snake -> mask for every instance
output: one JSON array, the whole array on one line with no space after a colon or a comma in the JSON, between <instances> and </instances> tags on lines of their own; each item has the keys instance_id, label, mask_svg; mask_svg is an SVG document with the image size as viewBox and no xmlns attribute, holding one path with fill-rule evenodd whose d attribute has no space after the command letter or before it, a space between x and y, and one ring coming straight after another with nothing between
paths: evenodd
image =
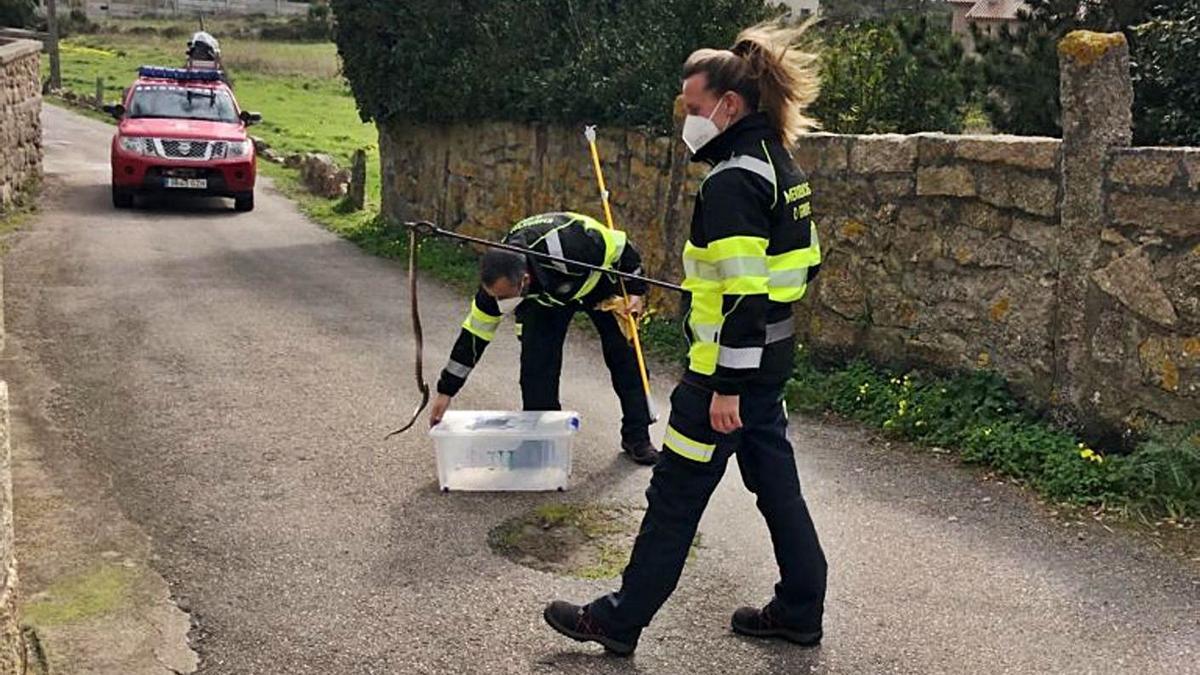
<instances>
[{"instance_id":1,"label":"snake","mask_svg":"<svg viewBox=\"0 0 1200 675\"><path fill-rule=\"evenodd\" d=\"M407 423L388 434L385 439L402 433L412 428L430 401L430 388L423 375L423 334L419 309L417 261L418 235L417 229L410 230L408 272L408 283L410 295L410 307L415 347L415 376L416 384L421 396L420 402L416 407Z\"/></svg>"}]
</instances>

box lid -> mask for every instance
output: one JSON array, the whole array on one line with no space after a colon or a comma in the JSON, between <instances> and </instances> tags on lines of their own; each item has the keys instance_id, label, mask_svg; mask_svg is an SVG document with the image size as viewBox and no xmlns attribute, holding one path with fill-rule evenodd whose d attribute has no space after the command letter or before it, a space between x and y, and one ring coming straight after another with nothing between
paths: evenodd
<instances>
[{"instance_id":1,"label":"box lid","mask_svg":"<svg viewBox=\"0 0 1200 675\"><path fill-rule=\"evenodd\" d=\"M441 422L430 431L430 435L435 437L454 436L519 436L526 437L571 435L580 428L580 418L578 413L573 411L530 411L524 412L451 410L446 413Z\"/></svg>"}]
</instances>

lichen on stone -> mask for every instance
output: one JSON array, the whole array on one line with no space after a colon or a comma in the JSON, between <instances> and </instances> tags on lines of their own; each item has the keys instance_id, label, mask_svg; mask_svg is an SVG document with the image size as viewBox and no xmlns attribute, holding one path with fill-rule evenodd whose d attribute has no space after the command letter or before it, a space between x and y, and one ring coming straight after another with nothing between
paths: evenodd
<instances>
[{"instance_id":1,"label":"lichen on stone","mask_svg":"<svg viewBox=\"0 0 1200 675\"><path fill-rule=\"evenodd\" d=\"M1096 62L1111 50L1115 48L1126 44L1126 37L1121 33L1102 33L1081 30L1069 33L1058 45L1059 54L1069 58L1079 65L1086 66Z\"/></svg>"}]
</instances>

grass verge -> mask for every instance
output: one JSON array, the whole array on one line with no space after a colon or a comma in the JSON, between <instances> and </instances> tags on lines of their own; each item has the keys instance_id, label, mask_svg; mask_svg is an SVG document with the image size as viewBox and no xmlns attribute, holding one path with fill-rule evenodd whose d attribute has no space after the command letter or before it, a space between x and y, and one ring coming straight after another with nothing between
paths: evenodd
<instances>
[{"instance_id":1,"label":"grass verge","mask_svg":"<svg viewBox=\"0 0 1200 675\"><path fill-rule=\"evenodd\" d=\"M1079 441L1074 435L1027 412L1012 395L1003 379L987 371L942 378L921 372L895 373L858 359L839 368L820 369L803 349L797 358L798 368L787 390L789 408L804 413L831 412L883 431L887 436L932 448L954 448L963 461L989 467L1019 480L1056 502L1098 507L1127 516L1178 523L1200 516L1200 421L1188 425L1151 428L1132 452L1108 454Z\"/></svg>"},{"instance_id":2,"label":"grass verge","mask_svg":"<svg viewBox=\"0 0 1200 675\"><path fill-rule=\"evenodd\" d=\"M37 211L37 199L41 191L41 185L40 181L35 180L28 183L18 191L18 196L6 209L0 209L0 254L7 249L7 236L20 229Z\"/></svg>"}]
</instances>

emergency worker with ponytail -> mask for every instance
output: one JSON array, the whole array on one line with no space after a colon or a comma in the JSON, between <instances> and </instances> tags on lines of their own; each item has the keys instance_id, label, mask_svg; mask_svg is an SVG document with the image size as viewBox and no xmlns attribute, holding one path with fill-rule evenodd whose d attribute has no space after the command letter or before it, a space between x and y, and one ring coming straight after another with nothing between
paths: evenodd
<instances>
[{"instance_id":1,"label":"emergency worker with ponytail","mask_svg":"<svg viewBox=\"0 0 1200 675\"><path fill-rule=\"evenodd\" d=\"M686 331L690 344L688 370L671 396L672 408L662 454L647 491L648 506L619 590L581 606L558 600L545 607L544 618L555 630L576 640L600 642L608 651L626 656L635 650L640 634L676 587L704 509L734 452L745 487L754 493L769 530L781 576L771 600L762 608L743 607L732 614L732 630L743 635L782 639L809 647L821 641L827 566L816 532L801 492L793 450L788 439L783 387L792 373L795 344L792 304L801 299L819 267L821 255L810 204L811 192L807 178L795 165L787 148L812 124L803 111L817 96L816 55L796 47L804 28L766 24L743 30L730 50L702 49L691 54L683 68L682 100L687 113L682 135L695 160L711 167L696 197L689 237L684 249Z\"/></svg>"}]
</instances>

